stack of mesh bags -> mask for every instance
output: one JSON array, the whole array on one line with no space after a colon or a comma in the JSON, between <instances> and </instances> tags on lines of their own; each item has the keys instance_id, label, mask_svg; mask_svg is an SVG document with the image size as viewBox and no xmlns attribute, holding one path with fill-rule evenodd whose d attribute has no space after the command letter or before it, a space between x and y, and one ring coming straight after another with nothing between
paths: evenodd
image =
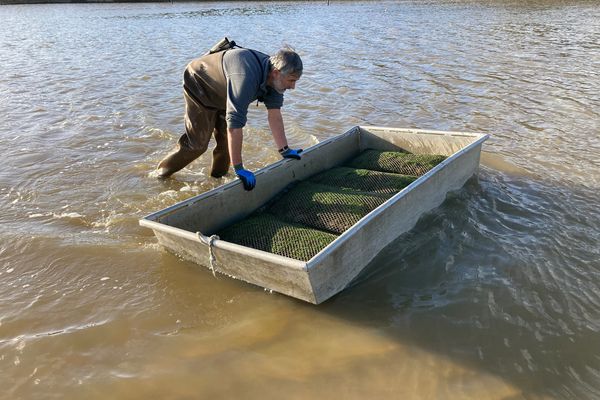
<instances>
[{"instance_id":1,"label":"stack of mesh bags","mask_svg":"<svg viewBox=\"0 0 600 400\"><path fill-rule=\"evenodd\" d=\"M256 212L245 219L217 233L221 239L249 247L303 261L307 261L362 218L446 158L442 155L419 155L401 152L366 150L342 166L325 171L304 181L293 184Z\"/></svg>"}]
</instances>

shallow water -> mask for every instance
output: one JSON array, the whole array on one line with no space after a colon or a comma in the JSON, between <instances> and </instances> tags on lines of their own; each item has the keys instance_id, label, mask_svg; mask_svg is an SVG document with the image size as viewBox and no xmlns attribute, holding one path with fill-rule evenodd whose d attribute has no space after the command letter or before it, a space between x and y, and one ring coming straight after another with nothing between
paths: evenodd
<instances>
[{"instance_id":1,"label":"shallow water","mask_svg":"<svg viewBox=\"0 0 600 400\"><path fill-rule=\"evenodd\" d=\"M600 397L600 201L600 6L594 1L401 1L391 2L316 2L33 5L0 7L0 147L4 163L0 177L0 399L274 398L541 399L592 399ZM360 124L490 133L479 174L380 254L351 287L321 306L313 306L211 273L160 249L151 232L138 226L138 218L233 179L207 177L211 157L202 157L173 179L163 182L149 176L155 165L174 144L183 127L181 77L185 64L226 34L246 46L272 53L284 42L294 45L304 60L305 72L295 91L286 94L284 116L291 145L304 148ZM245 138L245 165L255 170L279 159L262 108L251 107Z\"/></svg>"}]
</instances>

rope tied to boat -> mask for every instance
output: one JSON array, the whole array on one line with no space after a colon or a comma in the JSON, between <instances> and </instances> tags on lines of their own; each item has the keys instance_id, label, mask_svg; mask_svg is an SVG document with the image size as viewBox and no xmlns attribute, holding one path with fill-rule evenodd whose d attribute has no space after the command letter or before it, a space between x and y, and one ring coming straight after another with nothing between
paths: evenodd
<instances>
[{"instance_id":1,"label":"rope tied to boat","mask_svg":"<svg viewBox=\"0 0 600 400\"><path fill-rule=\"evenodd\" d=\"M200 232L196 232L196 234L200 241L208 245L209 249L209 256L210 268L212 272L214 277L216 277L215 269L216 263L216 259L213 248L213 244L214 240L218 240L220 239L218 235L214 234L209 237L206 236L201 234Z\"/></svg>"}]
</instances>

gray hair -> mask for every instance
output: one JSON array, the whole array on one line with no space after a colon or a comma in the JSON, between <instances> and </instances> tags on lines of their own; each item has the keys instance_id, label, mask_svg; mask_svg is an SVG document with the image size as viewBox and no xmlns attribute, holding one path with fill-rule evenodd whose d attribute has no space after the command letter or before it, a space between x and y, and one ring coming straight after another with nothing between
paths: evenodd
<instances>
[{"instance_id":1,"label":"gray hair","mask_svg":"<svg viewBox=\"0 0 600 400\"><path fill-rule=\"evenodd\" d=\"M270 62L272 67L280 71L284 75L296 75L299 77L302 75L303 67L302 61L300 57L294 50L294 49L288 46L281 49L275 54L270 57Z\"/></svg>"}]
</instances>

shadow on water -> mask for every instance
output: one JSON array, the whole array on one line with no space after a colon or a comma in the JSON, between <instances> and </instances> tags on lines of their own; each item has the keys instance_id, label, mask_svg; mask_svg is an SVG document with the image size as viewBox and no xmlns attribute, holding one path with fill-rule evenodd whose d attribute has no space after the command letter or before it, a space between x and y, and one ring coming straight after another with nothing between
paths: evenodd
<instances>
[{"instance_id":1,"label":"shadow on water","mask_svg":"<svg viewBox=\"0 0 600 400\"><path fill-rule=\"evenodd\" d=\"M478 178L472 178L462 190L450 194L443 205L422 217L416 226L384 249L350 287L319 307L321 311L356 325L378 329L394 340L429 351L478 371L485 371L517 387L525 398L598 398L600 394L600 360L594 350L600 348L600 294L599 213L589 201L594 198L591 189L575 189L537 182L521 177L505 175L497 171L483 170Z\"/></svg>"}]
</instances>

